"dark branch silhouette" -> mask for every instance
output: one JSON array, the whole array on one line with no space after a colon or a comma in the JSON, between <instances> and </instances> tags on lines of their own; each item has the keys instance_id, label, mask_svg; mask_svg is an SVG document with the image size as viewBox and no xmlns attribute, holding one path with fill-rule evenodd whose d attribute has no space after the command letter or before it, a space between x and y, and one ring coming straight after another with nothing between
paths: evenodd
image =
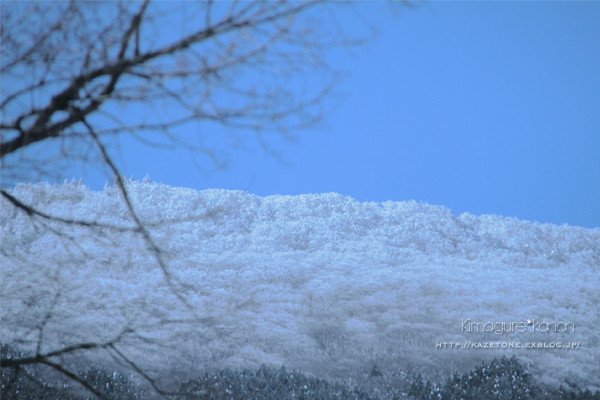
<instances>
[{"instance_id":1,"label":"dark branch silhouette","mask_svg":"<svg viewBox=\"0 0 600 400\"><path fill-rule=\"evenodd\" d=\"M100 232L138 234L156 262L171 293L193 314L196 324L208 323L213 317L201 317L180 290L181 282L170 272L167 257L135 210L122 175L111 157L105 138L128 134L145 144L163 147L183 147L206 156L219 168L226 165L213 150L180 133L178 129L191 122L216 125L252 133L265 151L277 157L265 137L265 133L277 133L290 140L294 139L292 132L315 125L323 116L323 102L338 81L338 73L326 63L325 53L329 48L361 44L370 33L352 37L340 30L334 12L322 12L342 5L322 1L278 2L207 2L185 3L195 29L187 30L169 21L170 9L184 3L134 2L12 2L3 4L0 24L2 88L0 102L0 156L3 187L0 192L6 204L30 217L32 223L44 221L48 230L68 238L77 246L76 240L52 224L81 227L100 237ZM16 196L7 186L20 180L56 176L61 172L53 163L66 161L102 165L110 171L133 226L122 226L96 221L53 215ZM34 329L38 331L35 356L2 358L2 367L28 372L26 366L45 365L76 382L99 398L105 398L86 381L57 361L57 357L104 349L131 368L162 396L171 394L159 388L155 380L121 350L118 342L135 329L129 325L111 341L78 343L43 353L46 325L56 317L51 307ZM168 115L139 118L121 110L126 105L151 108L161 104L168 108ZM31 152L41 145L49 147L60 144L58 154L35 158ZM307 87L297 85L309 74L315 78ZM155 141L152 132L161 134L164 141ZM54 304L60 299L60 291L55 294ZM165 318L164 324L179 322ZM23 338L16 341L25 344L29 339Z\"/></svg>"}]
</instances>

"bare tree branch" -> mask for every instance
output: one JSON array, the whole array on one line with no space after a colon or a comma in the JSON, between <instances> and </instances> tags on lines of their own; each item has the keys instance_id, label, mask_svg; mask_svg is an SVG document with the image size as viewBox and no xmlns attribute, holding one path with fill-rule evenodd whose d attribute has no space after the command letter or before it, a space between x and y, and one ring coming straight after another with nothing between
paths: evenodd
<instances>
[{"instance_id":1,"label":"bare tree branch","mask_svg":"<svg viewBox=\"0 0 600 400\"><path fill-rule=\"evenodd\" d=\"M146 0L139 11L131 20L130 26L121 39L120 50L116 59L100 67L73 77L70 85L60 93L54 96L45 108L32 110L24 117L36 117L30 128L23 128L20 123L24 118L18 119L12 124L4 124L3 129L17 131L17 136L9 140L2 140L0 151L3 157L31 144L61 135L64 130L80 122L79 114L73 112L73 106L77 103L84 103L84 107L78 106L85 117L99 109L113 94L121 77L129 73L135 73L134 69L156 59L183 51L193 45L214 37L222 36L234 31L250 27L257 29L266 24L298 14L322 2L316 1L306 2L290 7L283 7L278 3L268 3L258 8L255 3L251 3L240 11L212 25L208 25L196 32L174 43L156 50L127 57L125 56L131 36L140 26L142 17L150 2ZM277 37L284 33L289 33L288 28L275 33L267 43L241 55L211 68L215 71L226 69L234 65L244 63L263 52L274 43L283 39ZM108 77L109 81L98 94L82 97L82 90L100 77ZM56 122L50 120L59 112L66 112L67 116ZM208 2L206 11L208 16L212 3ZM197 113L194 117L202 119L206 116ZM252 8L257 8L253 14L247 15ZM88 64L89 53L84 64Z\"/></svg>"},{"instance_id":2,"label":"bare tree branch","mask_svg":"<svg viewBox=\"0 0 600 400\"><path fill-rule=\"evenodd\" d=\"M103 343L92 342L88 343L82 343L70 346L51 352L40 354L39 353L32 357L13 358L2 360L2 367L6 367L19 366L39 363L41 360L72 353L78 351L82 350L99 349L106 348L120 341L128 334L132 333L131 328L126 328L110 341Z\"/></svg>"},{"instance_id":3,"label":"bare tree branch","mask_svg":"<svg viewBox=\"0 0 600 400\"><path fill-rule=\"evenodd\" d=\"M142 16L150 2L150 0L145 0L139 12L132 18L131 23L129 28L123 37L121 45L121 49L119 52L118 59L123 59L126 51L129 44L129 40L133 32L136 32L136 38L139 38L137 32L139 32L139 28L142 18ZM136 47L136 52L135 56L139 56L139 43L136 39L137 44Z\"/></svg>"},{"instance_id":4,"label":"bare tree branch","mask_svg":"<svg viewBox=\"0 0 600 400\"><path fill-rule=\"evenodd\" d=\"M42 358L38 360L37 359L36 363L46 365L52 368L81 385L100 399L108 399L103 395L98 391L93 388L93 387L80 377L64 368L59 364L50 361L46 358Z\"/></svg>"},{"instance_id":5,"label":"bare tree branch","mask_svg":"<svg viewBox=\"0 0 600 400\"><path fill-rule=\"evenodd\" d=\"M53 33L57 31L62 29L65 21L66 16L74 10L75 0L70 0L69 7L59 16L54 24L49 28L47 32L40 37L23 53L10 62L0 68L0 72L3 73L18 64L24 61L38 50L47 40Z\"/></svg>"},{"instance_id":6,"label":"bare tree branch","mask_svg":"<svg viewBox=\"0 0 600 400\"><path fill-rule=\"evenodd\" d=\"M180 132L187 123L197 122L250 133L266 153L279 158L264 135L273 131L290 140L294 140L293 131L311 126L321 120L323 103L340 77L327 63L323 53L332 46L357 45L361 39L328 32L339 29L332 12L320 13L319 8L333 7L323 0L251 2L206 2L184 3L195 9L193 29L181 29L181 35L173 34L173 23L169 19L171 2L79 2L72 0L68 3L10 2L2 5L2 89L0 93L0 169L5 187L6 177L19 178L38 173L40 177L52 175L51 163L66 160L101 165L110 170L132 226L122 226L91 220L63 217L45 211L7 189L0 187L0 193L14 208L28 215L35 229L44 229L66 238L83 254L87 254L71 235L60 231L72 226L85 228L98 239L114 236L113 243L118 241L117 233L133 233L142 239L148 254L153 258L169 291L191 314L191 319L162 318L163 325L182 323L215 324L213 316L201 316L184 295L181 282L169 269L168 254L159 247L149 228L158 224L173 224L190 220L174 220L145 223L137 213L122 175L113 159L107 139L127 133L147 144L166 146L151 139L148 134L159 133L169 146L177 146L206 155L218 168L225 165L218 153L202 145L197 137L190 138ZM17 343L35 343L35 356L2 359L2 368L22 368L28 365L45 365L73 380L98 397L103 398L101 393L53 358L102 349L131 368L163 397L174 394L161 390L147 372L117 347L117 342L135 330L130 325L109 341L70 344L44 354L50 322L56 316L51 306ZM121 109L128 104L150 110L161 104L170 111L167 116L153 115L144 118L122 113ZM47 145L59 143L58 154L34 158L31 154L36 145ZM301 78L315 72L324 80L305 83ZM140 335L138 339L145 345L162 345ZM55 305L62 294L59 290L52 298ZM137 326L152 328L152 323L145 321ZM324 21L314 22L322 15L326 16ZM193 218L207 218L208 213Z\"/></svg>"},{"instance_id":7,"label":"bare tree branch","mask_svg":"<svg viewBox=\"0 0 600 400\"><path fill-rule=\"evenodd\" d=\"M101 153L105 163L109 166L112 171L118 187L121 192L123 200L127 208L137 227L136 231L140 233L149 249L152 253L157 261L162 272L165 280L175 295L192 313L194 310L185 297L182 296L180 292L175 286L174 279L167 266L162 251L154 241L146 228L140 220L133 206L124 183L122 176L115 166L93 129L82 115L82 123L88 128L89 132Z\"/></svg>"},{"instance_id":8,"label":"bare tree branch","mask_svg":"<svg viewBox=\"0 0 600 400\"><path fill-rule=\"evenodd\" d=\"M0 193L17 208L23 211L30 216L38 216L47 220L59 222L72 225L78 225L90 228L100 228L117 231L126 232L134 232L138 230L137 228L122 227L109 224L106 224L93 221L89 221L66 218L50 215L40 211L23 203L14 197L7 191L4 189L0 189Z\"/></svg>"},{"instance_id":9,"label":"bare tree branch","mask_svg":"<svg viewBox=\"0 0 600 400\"><path fill-rule=\"evenodd\" d=\"M120 359L124 361L131 367L150 384L155 391L166 399L168 395L173 395L178 393L171 393L164 391L158 387L155 380L153 379L142 370L132 361L113 345L110 345L107 347L117 354L120 358Z\"/></svg>"}]
</instances>

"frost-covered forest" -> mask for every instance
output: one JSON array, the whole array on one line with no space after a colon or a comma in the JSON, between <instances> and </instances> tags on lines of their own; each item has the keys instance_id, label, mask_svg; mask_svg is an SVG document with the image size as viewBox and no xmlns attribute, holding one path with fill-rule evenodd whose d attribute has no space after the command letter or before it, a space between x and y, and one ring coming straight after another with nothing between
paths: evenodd
<instances>
[{"instance_id":1,"label":"frost-covered forest","mask_svg":"<svg viewBox=\"0 0 600 400\"><path fill-rule=\"evenodd\" d=\"M492 215L456 215L448 208L413 202L362 203L336 193L261 197L239 191L174 188L147 180L126 182L136 211L162 251L173 281L170 285L141 236L133 232L89 228L32 218L1 199L2 342L24 351L34 351L39 342L44 352L80 343L108 341L128 326L136 333L120 340L118 348L152 376L191 378L203 372L227 367L235 369L284 366L323 378L367 382L375 369L395 383L418 372L433 379L468 370L496 358L513 356L530 371L537 382L556 386L567 381L581 388L600 389L600 230L535 223ZM10 192L27 204L48 214L126 227L134 226L117 188L108 186L102 191L90 191L85 185L76 183L19 185ZM523 332L468 332L463 320L483 322L517 322L524 321L571 322L575 329L568 332L533 332L530 326ZM440 343L519 342L523 348L439 348ZM111 365L116 362L104 351L85 352L67 362ZM524 349L526 342L563 343L563 348ZM574 341L578 348L564 348Z\"/></svg>"}]
</instances>

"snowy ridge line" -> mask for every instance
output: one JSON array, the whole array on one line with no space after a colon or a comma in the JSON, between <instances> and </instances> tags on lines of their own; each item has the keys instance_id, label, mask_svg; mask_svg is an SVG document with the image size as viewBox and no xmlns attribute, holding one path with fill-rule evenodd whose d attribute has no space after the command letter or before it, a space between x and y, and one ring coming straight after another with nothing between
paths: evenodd
<instances>
[{"instance_id":1,"label":"snowy ridge line","mask_svg":"<svg viewBox=\"0 0 600 400\"><path fill-rule=\"evenodd\" d=\"M184 296L207 318L201 325L166 322L190 318L162 281L161 274L140 238L131 232L101 233L81 227L48 224L63 233L62 237L1 201L2 340L35 343L37 322L48 313L49 302L60 291L45 331L47 349L79 342L80 338L105 340L128 323L162 345L159 349L133 338L122 345L141 361L173 372L193 368L287 366L330 378L353 376L358 380L376 364L385 373L418 369L436 376L472 368L483 360L514 355L544 384L559 384L566 378L582 387L600 388L600 229L534 223L496 216L455 215L448 208L413 202L362 203L338 194L261 197L238 191L173 188L147 181L126 183L137 212L168 257L170 271L179 279ZM19 185L10 192L25 203L53 215L127 226L131 222L115 187L95 192L75 182L62 185ZM529 319L572 322L577 329L567 333L545 333L544 342L581 342L581 348L571 350L469 349L436 349L436 342L539 342L540 332L467 332L461 331L461 318L477 321L520 321Z\"/></svg>"},{"instance_id":2,"label":"snowy ridge line","mask_svg":"<svg viewBox=\"0 0 600 400\"><path fill-rule=\"evenodd\" d=\"M213 189L200 192L191 189L171 188L165 185L128 181L132 199L140 216L151 226L165 220L174 223L193 223L203 219L204 223L193 228L199 239L210 239L216 235L223 236L251 233L256 245L267 244L255 236L267 235L275 242L268 245L282 251L295 250L313 251L326 250L336 251L335 242L357 241L369 235L375 244L397 249L409 249L428 254L453 255L466 259L483 258L511 253L506 261L525 263L524 267L553 266L573 261L597 268L600 264L600 228L590 229L565 225L540 224L492 215L476 216L466 213L456 217L448 208L414 202L359 203L348 197L333 193L314 195L260 197L243 192ZM54 215L75 217L128 227L131 222L115 188L111 186L100 192L94 192L74 181L70 184L52 186L47 184L19 185L13 192L32 205ZM209 240L211 246L223 247L222 243ZM287 229L281 235L278 229L284 223ZM220 229L214 229L218 219Z\"/></svg>"}]
</instances>

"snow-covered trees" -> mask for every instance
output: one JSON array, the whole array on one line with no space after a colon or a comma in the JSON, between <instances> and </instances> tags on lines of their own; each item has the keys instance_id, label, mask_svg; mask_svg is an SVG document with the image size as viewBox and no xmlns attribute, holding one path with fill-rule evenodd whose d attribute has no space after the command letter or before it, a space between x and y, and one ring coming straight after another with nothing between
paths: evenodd
<instances>
[{"instance_id":1,"label":"snow-covered trees","mask_svg":"<svg viewBox=\"0 0 600 400\"><path fill-rule=\"evenodd\" d=\"M110 247L118 240L116 233L141 241L140 246L156 261L155 265L179 306L188 309L195 318L202 319L188 302L169 271L169 259L133 207L125 182L114 162L108 143L116 136L128 134L147 144L162 146L183 146L207 157L219 167L226 161L208 145L203 145L190 123L224 127L233 131L252 133L267 152L270 141L262 135L274 133L290 138L293 131L316 123L323 115L322 101L330 92L339 74L326 63L325 53L330 47L357 44L361 38L347 36L335 21L337 5L321 1L223 2L210 0L202 2L156 2L152 1L82 2L73 0L68 2L9 2L1 4L1 64L2 84L0 108L2 195L3 205L20 214L19 221L38 229L46 229L82 249L87 238ZM36 208L36 198L20 197L6 188L15 183L58 176L65 163L82 162L101 167L115 179L115 197L125 206L128 222L123 226L96 219L94 213L75 216L68 212L68 204L58 215ZM96 338L93 343L84 340L63 348L46 348L45 326L57 318L51 307L28 332L16 332L15 342L36 343L34 355L25 359L11 359L10 365L44 364L72 378L73 374L57 361L57 357L92 348L116 348L122 336L131 334L132 320L117 327L112 338ZM51 304L61 304L62 287L56 283L69 266L60 265L47 282L37 282L56 295L50 297ZM12 232L4 236L3 253L8 262L20 262L17 253L26 250L11 248L13 237L22 233ZM111 259L95 261L106 264L110 274Z\"/></svg>"}]
</instances>

